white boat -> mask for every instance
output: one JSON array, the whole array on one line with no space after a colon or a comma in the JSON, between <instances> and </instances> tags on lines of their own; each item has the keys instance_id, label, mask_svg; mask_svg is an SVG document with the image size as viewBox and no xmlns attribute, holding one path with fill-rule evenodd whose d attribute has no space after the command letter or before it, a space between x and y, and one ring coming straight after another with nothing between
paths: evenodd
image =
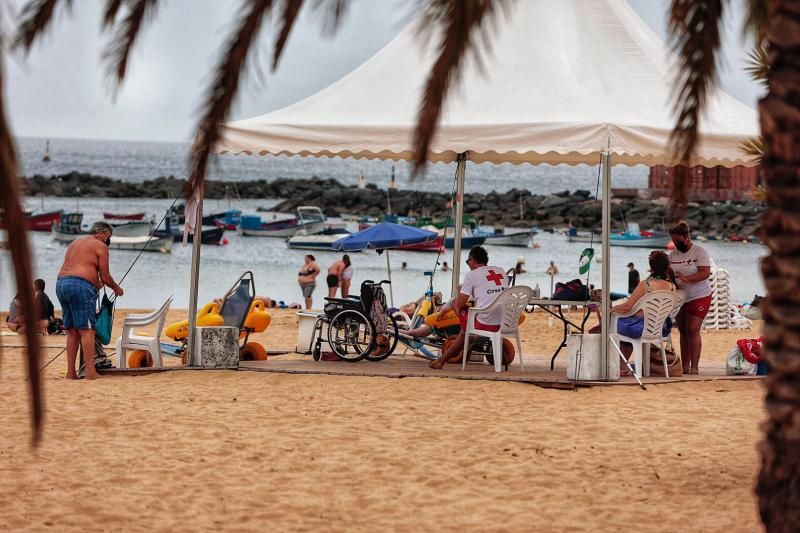
<instances>
[{"instance_id":1,"label":"white boat","mask_svg":"<svg viewBox=\"0 0 800 533\"><path fill-rule=\"evenodd\" d=\"M171 251L172 242L172 236L166 237L154 237L150 238L149 235L135 236L120 236L115 233L111 238L109 248L114 249L140 251L138 250L161 252L167 253ZM64 243L70 243L78 238L89 234L90 233L82 228L82 221L83 215L80 213L71 213L63 216L60 224L54 224L51 231L54 240Z\"/></svg>"},{"instance_id":2,"label":"white boat","mask_svg":"<svg viewBox=\"0 0 800 533\"><path fill-rule=\"evenodd\" d=\"M496 245L522 247L526 247L530 246L533 232L529 230L517 231L519 232L486 235L485 245Z\"/></svg>"},{"instance_id":3,"label":"white boat","mask_svg":"<svg viewBox=\"0 0 800 533\"><path fill-rule=\"evenodd\" d=\"M641 232L637 223L628 223L627 230L623 233L613 233L610 237L610 243L612 246L635 247L655 249L665 248L672 238L668 235L651 232ZM574 228L570 228L567 238L569 242L576 242L585 243L592 242L599 245L603 242L600 233L579 232Z\"/></svg>"},{"instance_id":4,"label":"white boat","mask_svg":"<svg viewBox=\"0 0 800 533\"><path fill-rule=\"evenodd\" d=\"M331 246L336 241L345 236L351 233L344 228L329 228L321 232L311 235L306 234L302 231L287 239L287 247L294 249L304 249L315 250L334 251Z\"/></svg>"},{"instance_id":5,"label":"white boat","mask_svg":"<svg viewBox=\"0 0 800 533\"><path fill-rule=\"evenodd\" d=\"M149 236L152 232L154 228L154 224L149 221L114 220L105 220L113 227L115 236L123 237L128 237Z\"/></svg>"},{"instance_id":6,"label":"white boat","mask_svg":"<svg viewBox=\"0 0 800 533\"><path fill-rule=\"evenodd\" d=\"M173 237L160 237L138 236L136 237L112 236L109 248L114 249L140 251L144 246L144 251L148 251L166 253L170 253L173 242Z\"/></svg>"},{"instance_id":7,"label":"white boat","mask_svg":"<svg viewBox=\"0 0 800 533\"><path fill-rule=\"evenodd\" d=\"M313 206L299 206L297 210L297 217L270 222L262 222L259 216L245 215L241 217L241 225L239 230L242 235L249 236L288 237L292 237L302 229L309 235L323 231L326 225L326 218L319 207Z\"/></svg>"}]
</instances>

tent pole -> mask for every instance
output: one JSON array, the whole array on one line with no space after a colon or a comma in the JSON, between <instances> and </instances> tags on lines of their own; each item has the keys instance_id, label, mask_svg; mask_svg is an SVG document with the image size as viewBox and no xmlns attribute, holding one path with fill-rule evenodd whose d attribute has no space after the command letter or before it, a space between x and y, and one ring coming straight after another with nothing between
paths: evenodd
<instances>
[{"instance_id":1,"label":"tent pole","mask_svg":"<svg viewBox=\"0 0 800 533\"><path fill-rule=\"evenodd\" d=\"M603 169L602 227L602 282L601 343L601 368L605 369L604 380L611 380L610 371L609 347L610 309L610 270L611 266L610 247L611 194L610 152L605 152L602 157L601 162Z\"/></svg>"},{"instance_id":2,"label":"tent pole","mask_svg":"<svg viewBox=\"0 0 800 533\"><path fill-rule=\"evenodd\" d=\"M451 298L455 298L458 293L458 287L460 279L460 267L461 247L463 220L463 202L465 175L465 168L467 157L467 152L459 154L457 159L458 163L457 170L457 184L455 202L455 216L454 239L454 244L452 266L452 271ZM446 239L447 228L445 228L445 241Z\"/></svg>"},{"instance_id":3,"label":"tent pole","mask_svg":"<svg viewBox=\"0 0 800 533\"><path fill-rule=\"evenodd\" d=\"M203 208L204 186L200 185L199 200L197 207L197 212L193 238L191 273L190 298L188 316L189 326L186 362L187 366L194 366L198 363L196 355L195 336L196 325L197 303L200 261Z\"/></svg>"},{"instance_id":4,"label":"tent pole","mask_svg":"<svg viewBox=\"0 0 800 533\"><path fill-rule=\"evenodd\" d=\"M389 254L388 248L385 252L386 258L387 268L389 284L390 307L394 307L393 296L392 279L390 263Z\"/></svg>"}]
</instances>

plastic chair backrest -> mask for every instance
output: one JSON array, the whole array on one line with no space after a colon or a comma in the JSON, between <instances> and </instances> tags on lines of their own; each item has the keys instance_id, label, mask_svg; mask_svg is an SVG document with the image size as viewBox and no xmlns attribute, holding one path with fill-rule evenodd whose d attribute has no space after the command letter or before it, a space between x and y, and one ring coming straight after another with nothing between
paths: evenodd
<instances>
[{"instance_id":1,"label":"plastic chair backrest","mask_svg":"<svg viewBox=\"0 0 800 533\"><path fill-rule=\"evenodd\" d=\"M173 296L171 294L157 312L159 316L158 324L154 338L160 339L164 328L165 323L168 310L173 300Z\"/></svg>"},{"instance_id":2,"label":"plastic chair backrest","mask_svg":"<svg viewBox=\"0 0 800 533\"><path fill-rule=\"evenodd\" d=\"M500 332L511 332L516 331L518 327L520 314L525 308L533 294L533 290L527 286L518 286L514 287L509 287L499 294L491 304L481 311L487 312L495 309L501 305L503 309Z\"/></svg>"},{"instance_id":3,"label":"plastic chair backrest","mask_svg":"<svg viewBox=\"0 0 800 533\"><path fill-rule=\"evenodd\" d=\"M255 296L254 282L251 271L244 273L229 291L224 298L223 305L220 311L225 326L232 326L241 329L243 326L253 300Z\"/></svg>"},{"instance_id":4,"label":"plastic chair backrest","mask_svg":"<svg viewBox=\"0 0 800 533\"><path fill-rule=\"evenodd\" d=\"M668 316L671 318L673 324L675 324L677 316L683 304L685 303L686 295L685 291L677 290L673 292L675 293L676 298L673 309Z\"/></svg>"},{"instance_id":5,"label":"plastic chair backrest","mask_svg":"<svg viewBox=\"0 0 800 533\"><path fill-rule=\"evenodd\" d=\"M643 296L635 306L643 311L644 319L644 327L642 335L642 339L662 339L662 329L667 318L673 310L677 297L673 291L653 291Z\"/></svg>"}]
</instances>

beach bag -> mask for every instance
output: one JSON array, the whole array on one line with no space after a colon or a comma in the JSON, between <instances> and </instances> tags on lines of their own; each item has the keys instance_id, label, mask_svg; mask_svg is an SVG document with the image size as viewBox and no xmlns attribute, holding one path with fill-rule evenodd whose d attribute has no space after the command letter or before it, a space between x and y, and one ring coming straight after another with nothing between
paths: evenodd
<instances>
[{"instance_id":1,"label":"beach bag","mask_svg":"<svg viewBox=\"0 0 800 533\"><path fill-rule=\"evenodd\" d=\"M589 288L579 279L574 279L565 283L557 282L553 293L552 298L556 300L581 301L589 301Z\"/></svg>"},{"instance_id":2,"label":"beach bag","mask_svg":"<svg viewBox=\"0 0 800 533\"><path fill-rule=\"evenodd\" d=\"M763 336L757 339L741 339L737 340L736 344L729 352L726 359L726 375L757 375L759 366L762 361L761 348L764 340Z\"/></svg>"},{"instance_id":3,"label":"beach bag","mask_svg":"<svg viewBox=\"0 0 800 533\"><path fill-rule=\"evenodd\" d=\"M650 375L664 377L663 356L666 355L667 361L667 365L670 377L678 377L683 376L681 357L677 355L672 346L665 346L665 354L662 354L657 345L650 344Z\"/></svg>"},{"instance_id":4,"label":"beach bag","mask_svg":"<svg viewBox=\"0 0 800 533\"><path fill-rule=\"evenodd\" d=\"M98 311L96 315L96 322L95 331L96 339L100 341L101 344L105 345L110 344L113 325L113 318L115 298L113 300L108 297L104 289L104 293L100 302Z\"/></svg>"}]
</instances>

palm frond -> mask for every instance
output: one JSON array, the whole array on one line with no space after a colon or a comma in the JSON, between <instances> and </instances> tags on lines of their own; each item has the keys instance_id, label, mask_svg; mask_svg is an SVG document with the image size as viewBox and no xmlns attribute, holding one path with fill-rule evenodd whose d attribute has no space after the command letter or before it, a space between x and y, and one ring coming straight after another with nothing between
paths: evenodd
<instances>
[{"instance_id":1,"label":"palm frond","mask_svg":"<svg viewBox=\"0 0 800 533\"><path fill-rule=\"evenodd\" d=\"M107 0L104 11L102 25L103 29L107 29L113 27L116 20L117 15L122 6L124 0Z\"/></svg>"},{"instance_id":2,"label":"palm frond","mask_svg":"<svg viewBox=\"0 0 800 533\"><path fill-rule=\"evenodd\" d=\"M20 197L16 152L5 115L3 89L4 83L4 73L0 63L0 207L3 211L18 293L24 315L26 344L26 361L30 380L31 410L33 429L33 444L37 445L41 438L43 422L43 394L39 368L39 337L36 327L37 314L35 308L30 250L27 234L26 219L19 201Z\"/></svg>"},{"instance_id":3,"label":"palm frond","mask_svg":"<svg viewBox=\"0 0 800 533\"><path fill-rule=\"evenodd\" d=\"M281 27L276 40L274 48L272 67L273 71L277 68L278 64L291 30L302 7L304 0L285 0L284 7L281 16Z\"/></svg>"},{"instance_id":4,"label":"palm frond","mask_svg":"<svg viewBox=\"0 0 800 533\"><path fill-rule=\"evenodd\" d=\"M251 47L256 40L264 18L269 14L273 6L273 0L245 0L242 9L242 16L237 18L239 24L228 41L210 88L197 129L192 152L189 163L189 175L184 192L187 199L193 197L196 191L202 191L210 155L220 136L220 125L227 118L236 95Z\"/></svg>"},{"instance_id":5,"label":"palm frond","mask_svg":"<svg viewBox=\"0 0 800 533\"><path fill-rule=\"evenodd\" d=\"M479 54L474 50L476 30L480 30L507 2L502 0L431 0L421 18L422 24L419 29L420 33L442 31L438 44L438 53L428 77L419 109L413 143L415 151L414 173L419 172L425 165L430 145L435 134L445 100L451 86L458 82L465 57L472 50L478 67L482 66ZM488 47L488 39L485 33L483 41Z\"/></svg>"},{"instance_id":6,"label":"palm frond","mask_svg":"<svg viewBox=\"0 0 800 533\"><path fill-rule=\"evenodd\" d=\"M21 12L21 20L12 46L15 48L21 47L28 53L35 41L47 28L51 22L58 5L63 4L70 6L72 0L30 0L23 8Z\"/></svg>"},{"instance_id":7,"label":"palm frond","mask_svg":"<svg viewBox=\"0 0 800 533\"><path fill-rule=\"evenodd\" d=\"M130 53L142 28L145 18L154 14L159 0L132 0L127 16L123 19L117 28L111 43L103 55L103 60L107 62L106 71L107 77L111 80L116 90L125 78ZM116 16L116 10L120 6L108 5L105 17ZM107 27L113 28L113 17L109 25L109 19L105 18L104 23ZM109 4L114 4L113 0Z\"/></svg>"},{"instance_id":8,"label":"palm frond","mask_svg":"<svg viewBox=\"0 0 800 533\"><path fill-rule=\"evenodd\" d=\"M747 10L745 22L743 29L746 32L751 32L756 39L756 43L764 41L766 31L769 18L768 0L748 0L746 3L746 10Z\"/></svg>"},{"instance_id":9,"label":"palm frond","mask_svg":"<svg viewBox=\"0 0 800 533\"><path fill-rule=\"evenodd\" d=\"M716 75L716 58L721 42L720 28L722 23L723 7L722 0L672 0L669 24L670 43L679 56L679 69L677 73L673 93L673 108L678 118L670 138L670 142L675 161L688 166L699 139L698 128L701 114L706 104L707 97ZM688 179L676 180L670 199L677 205L684 205L688 200Z\"/></svg>"},{"instance_id":10,"label":"palm frond","mask_svg":"<svg viewBox=\"0 0 800 533\"><path fill-rule=\"evenodd\" d=\"M756 47L749 52L747 56L745 70L752 80L756 81L764 87L768 87L769 59L768 48L766 43Z\"/></svg>"},{"instance_id":11,"label":"palm frond","mask_svg":"<svg viewBox=\"0 0 800 533\"><path fill-rule=\"evenodd\" d=\"M739 147L739 150L746 155L752 158L754 162L761 164L765 149L764 139L761 135L757 137L748 139L742 142Z\"/></svg>"},{"instance_id":12,"label":"palm frond","mask_svg":"<svg viewBox=\"0 0 800 533\"><path fill-rule=\"evenodd\" d=\"M324 34L332 35L336 33L340 27L342 22L348 11L350 6L350 0L317 0L314 6L314 10L320 10L324 11L323 16L322 26Z\"/></svg>"}]
</instances>

